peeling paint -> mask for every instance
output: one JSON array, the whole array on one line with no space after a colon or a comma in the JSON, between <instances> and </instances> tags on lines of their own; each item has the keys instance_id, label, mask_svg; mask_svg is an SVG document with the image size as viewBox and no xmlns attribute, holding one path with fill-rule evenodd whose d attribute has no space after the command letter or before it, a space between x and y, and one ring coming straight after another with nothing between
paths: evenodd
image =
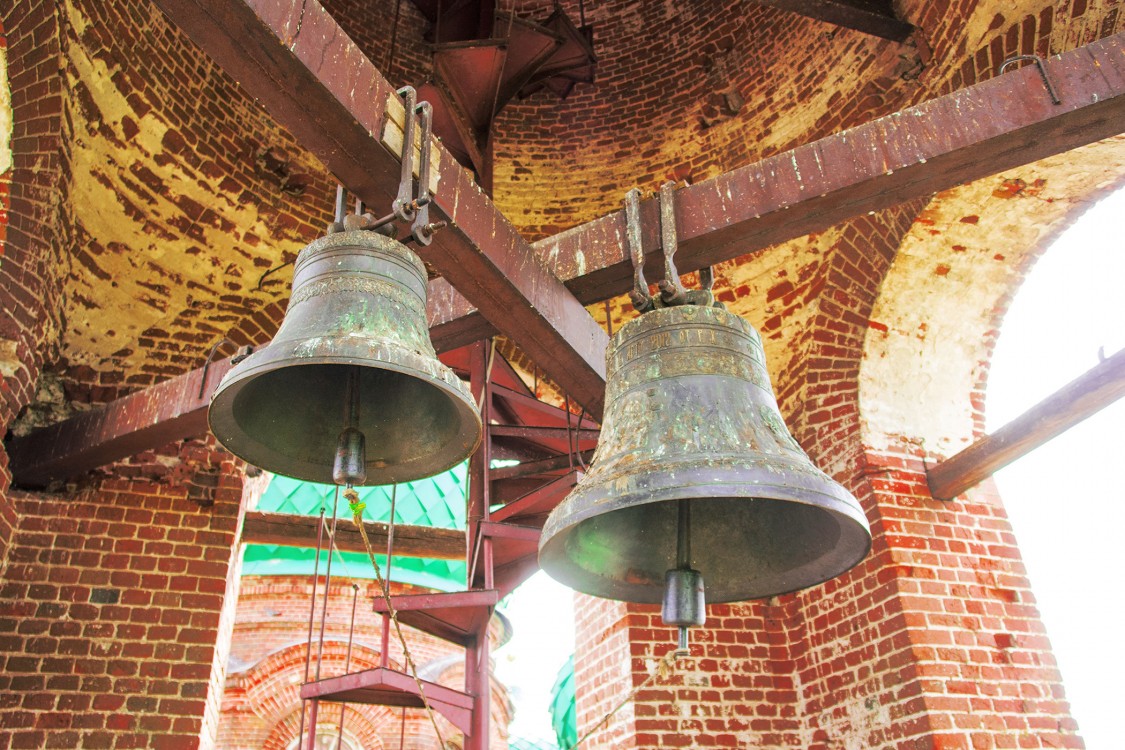
<instances>
[{"instance_id":1,"label":"peeling paint","mask_svg":"<svg viewBox=\"0 0 1125 750\"><path fill-rule=\"evenodd\" d=\"M12 158L11 143L13 124L13 112L7 70L7 51L5 47L0 47L0 175L12 169Z\"/></svg>"}]
</instances>

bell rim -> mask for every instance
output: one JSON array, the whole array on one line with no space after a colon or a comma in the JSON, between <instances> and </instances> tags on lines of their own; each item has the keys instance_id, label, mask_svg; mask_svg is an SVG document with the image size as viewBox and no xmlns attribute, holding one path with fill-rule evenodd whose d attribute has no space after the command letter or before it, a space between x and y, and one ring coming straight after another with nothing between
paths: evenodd
<instances>
[{"instance_id":1,"label":"bell rim","mask_svg":"<svg viewBox=\"0 0 1125 750\"><path fill-rule=\"evenodd\" d=\"M715 586L708 586L707 603L724 603L755 600L801 591L821 584L845 573L863 561L872 549L872 537L869 523L855 496L825 474L825 482L838 487L848 500L815 488L805 488L805 497L794 494L792 486L770 483L757 484L753 495L746 494L747 483L743 481L700 483L679 482L675 485L655 490L636 490L623 494L613 493L614 507L606 508L604 502L612 494L593 487L583 492L581 484L552 511L542 530L538 554L540 567L555 579L577 591L606 599L649 604L660 604L664 589L643 584L621 582L585 573L571 564L565 552L565 541L579 524L594 517L634 507L685 500L764 500L773 502L796 503L831 513L839 523L850 522L852 531L864 541L853 553L839 558L839 569L822 576L813 576L795 586L761 592L716 593ZM566 518L565 526L555 519L567 515L566 507L579 504L583 505L583 510ZM613 584L609 587L581 586L588 581L605 581ZM829 502L812 502L813 499L823 499ZM557 570L555 562L563 563Z\"/></svg>"},{"instance_id":2,"label":"bell rim","mask_svg":"<svg viewBox=\"0 0 1125 750\"><path fill-rule=\"evenodd\" d=\"M227 414L232 411L231 407L240 390L236 385L275 371L296 367L330 365L372 367L372 359L342 355L317 356L316 361L295 362L276 352L272 344L255 353L226 373L213 393L208 408L208 428L223 448L244 461L272 473L304 481L333 484L331 462L327 462L322 472L294 472L288 467L280 469L264 465L236 450L215 429L216 403L226 406ZM439 375L433 376L420 369L415 369L391 362L380 361L379 369L395 372L424 382L446 386L440 389L454 405L463 429L457 433L458 437L475 436L467 450L458 452L456 458L439 468L420 474L413 472L398 474L383 468L367 467L367 481L355 486L380 486L424 479L449 470L471 456L479 446L483 438L483 421L467 387L444 363L434 359L440 366ZM410 349L383 340L381 345L402 351L408 358L429 359ZM260 354L262 358L257 365L250 363ZM267 353L278 355L268 359L264 358ZM240 430L241 436L248 437L244 431ZM402 468L400 464L391 468ZM441 377L447 372L449 377Z\"/></svg>"}]
</instances>

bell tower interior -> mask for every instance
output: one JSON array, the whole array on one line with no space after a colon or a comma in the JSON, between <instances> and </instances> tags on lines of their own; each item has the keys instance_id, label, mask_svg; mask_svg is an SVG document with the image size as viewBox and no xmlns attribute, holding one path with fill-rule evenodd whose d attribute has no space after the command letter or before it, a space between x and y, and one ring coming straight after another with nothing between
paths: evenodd
<instances>
[{"instance_id":1,"label":"bell tower interior","mask_svg":"<svg viewBox=\"0 0 1125 750\"><path fill-rule=\"evenodd\" d=\"M1004 432L987 429L985 393L998 332L1013 297L1051 241L1106 195L1125 187L1125 15L1118 0L656 2L621 0L11 0L0 16L0 748L522 748L508 729L519 704L491 667L512 629L501 602L541 568L575 588L574 738L582 748L1099 748L1075 719L993 471L1123 394L1125 358L1115 353Z\"/></svg>"}]
</instances>

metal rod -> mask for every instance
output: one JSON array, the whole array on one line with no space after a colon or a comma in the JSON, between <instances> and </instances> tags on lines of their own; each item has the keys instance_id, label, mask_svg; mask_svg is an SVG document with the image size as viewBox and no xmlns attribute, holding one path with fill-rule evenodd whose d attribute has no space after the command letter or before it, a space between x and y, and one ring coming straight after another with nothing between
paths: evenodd
<instances>
[{"instance_id":1,"label":"metal rod","mask_svg":"<svg viewBox=\"0 0 1125 750\"><path fill-rule=\"evenodd\" d=\"M317 665L315 675L316 680L320 680L322 661L329 590L331 579L332 555L329 553L326 568L326 576L325 593L322 604L322 614L320 626ZM333 515L333 521L329 536L329 550L334 544L337 518L337 512L340 486L336 485L334 494Z\"/></svg>"},{"instance_id":2,"label":"metal rod","mask_svg":"<svg viewBox=\"0 0 1125 750\"><path fill-rule=\"evenodd\" d=\"M429 190L432 134L433 110L430 103L424 101L417 104L416 111L421 120L421 138L419 168L419 179L414 205L419 206L411 230L411 235L419 246L426 246L430 244L434 230L429 221L429 205L431 197Z\"/></svg>"},{"instance_id":3,"label":"metal rod","mask_svg":"<svg viewBox=\"0 0 1125 750\"><path fill-rule=\"evenodd\" d=\"M307 750L315 750L315 741L317 722L319 701L315 699L311 701L310 716L310 732L308 740L305 746Z\"/></svg>"},{"instance_id":4,"label":"metal rod","mask_svg":"<svg viewBox=\"0 0 1125 750\"><path fill-rule=\"evenodd\" d=\"M394 519L396 510L397 484L393 484L392 488L390 510L390 515L387 532L387 569L385 577L388 586L390 585L391 565L391 557L393 550ZM382 624L380 654L380 665L384 668L389 667L390 628L391 624L389 612L382 614Z\"/></svg>"},{"instance_id":5,"label":"metal rod","mask_svg":"<svg viewBox=\"0 0 1125 750\"><path fill-rule=\"evenodd\" d=\"M643 270L645 261L642 240L640 220L640 192L639 188L634 188L626 194L625 205L627 242L634 271L634 285L629 295L635 309L639 312L644 312L652 308L652 299L648 292L648 287Z\"/></svg>"},{"instance_id":6,"label":"metal rod","mask_svg":"<svg viewBox=\"0 0 1125 750\"><path fill-rule=\"evenodd\" d=\"M311 643L315 613L316 596L320 554L322 547L325 509L322 503L318 531L316 552L312 577L312 592L310 606L304 675L304 682L308 683L311 658ZM302 702L298 741L303 738L305 718L305 708Z\"/></svg>"},{"instance_id":7,"label":"metal rod","mask_svg":"<svg viewBox=\"0 0 1125 750\"><path fill-rule=\"evenodd\" d=\"M675 182L668 181L661 186L659 196L660 219L665 278L658 283L662 301L666 304L673 305L682 304L686 299L686 292L673 259L678 247L675 208Z\"/></svg>"},{"instance_id":8,"label":"metal rod","mask_svg":"<svg viewBox=\"0 0 1125 750\"><path fill-rule=\"evenodd\" d=\"M351 618L345 664L344 674L348 673L350 669L350 662L352 650L359 586L353 582L353 602L351 614ZM337 750L341 750L347 704L342 702L341 707L341 714L339 724L337 746Z\"/></svg>"},{"instance_id":9,"label":"metal rod","mask_svg":"<svg viewBox=\"0 0 1125 750\"><path fill-rule=\"evenodd\" d=\"M344 220L346 211L346 194L343 185L338 183L337 188L334 214L334 218L336 223L342 224Z\"/></svg>"},{"instance_id":10,"label":"metal rod","mask_svg":"<svg viewBox=\"0 0 1125 750\"><path fill-rule=\"evenodd\" d=\"M690 525L691 521L690 514L690 500L679 500L678 505L677 552L677 566L683 570L691 567Z\"/></svg>"},{"instance_id":11,"label":"metal rod","mask_svg":"<svg viewBox=\"0 0 1125 750\"><path fill-rule=\"evenodd\" d=\"M1049 77L1043 60L1038 55L1019 55L1007 59L1002 64L999 70L1000 75L1004 73L1007 67L1018 62L1027 61L1034 62L1052 100L1053 104L1058 105L1062 103Z\"/></svg>"},{"instance_id":12,"label":"metal rod","mask_svg":"<svg viewBox=\"0 0 1125 750\"><path fill-rule=\"evenodd\" d=\"M397 197L392 204L394 212L404 221L411 221L414 217L414 212L410 205L412 200L413 172L413 148L415 137L416 109L416 92L413 87L405 86L397 91L399 96L405 98L405 117L401 163L400 178Z\"/></svg>"},{"instance_id":13,"label":"metal rod","mask_svg":"<svg viewBox=\"0 0 1125 750\"><path fill-rule=\"evenodd\" d=\"M395 523L397 488L397 483L392 486L390 509L390 515L388 520L387 535L386 570L385 576L389 583L391 578Z\"/></svg>"}]
</instances>

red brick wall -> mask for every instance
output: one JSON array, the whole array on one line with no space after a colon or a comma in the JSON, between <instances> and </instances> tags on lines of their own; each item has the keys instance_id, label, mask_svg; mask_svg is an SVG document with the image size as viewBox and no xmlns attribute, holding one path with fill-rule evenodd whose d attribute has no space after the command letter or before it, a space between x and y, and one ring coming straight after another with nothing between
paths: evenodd
<instances>
[{"instance_id":1,"label":"red brick wall","mask_svg":"<svg viewBox=\"0 0 1125 750\"><path fill-rule=\"evenodd\" d=\"M31 396L45 352L54 346L59 327L59 248L66 243L58 217L66 200L67 170L61 148L61 91L58 67L57 21L52 0L6 5L0 13L0 23L7 49L8 74L13 108L12 169L0 179L0 190L4 195L3 241L0 247L0 330L0 432L4 432ZM14 507L7 494L10 483L6 454L0 451L0 562L4 557L16 521Z\"/></svg>"},{"instance_id":2,"label":"red brick wall","mask_svg":"<svg viewBox=\"0 0 1125 750\"><path fill-rule=\"evenodd\" d=\"M105 479L90 487L62 495L12 494L18 516L0 598L0 725L5 728L1 747L194 748L200 745L205 710L219 695L209 687L223 678L214 668L224 595L228 590L232 547L240 520L241 480L227 460L206 505L190 497L190 486L139 480Z\"/></svg>"},{"instance_id":3,"label":"red brick wall","mask_svg":"<svg viewBox=\"0 0 1125 750\"><path fill-rule=\"evenodd\" d=\"M8 469L6 452L0 449L0 566L3 565L15 520L14 510L7 496L7 492L11 479ZM7 230L9 219L10 191L11 187L11 169L9 168L0 173L0 267L2 267L7 243ZM3 19L0 17L0 53L6 64L8 53L6 36L4 32ZM5 378L0 381L0 386L6 394L8 386ZM6 430L8 418L0 418L0 426ZM0 413L5 413L5 409L0 406ZM6 400L6 395L0 397L0 399Z\"/></svg>"}]
</instances>

